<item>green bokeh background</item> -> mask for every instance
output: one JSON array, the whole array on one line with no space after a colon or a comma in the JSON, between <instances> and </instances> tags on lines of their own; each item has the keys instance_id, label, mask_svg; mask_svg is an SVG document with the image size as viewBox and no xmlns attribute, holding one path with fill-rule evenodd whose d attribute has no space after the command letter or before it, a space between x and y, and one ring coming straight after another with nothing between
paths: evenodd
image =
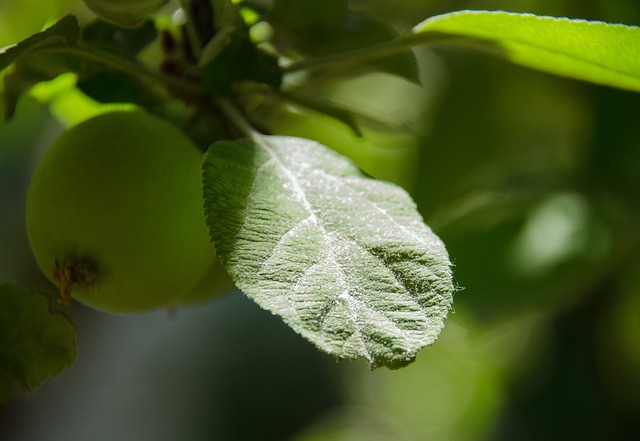
<instances>
[{"instance_id":1,"label":"green bokeh background","mask_svg":"<svg viewBox=\"0 0 640 441\"><path fill-rule=\"evenodd\" d=\"M0 440L171 440L412 441L539 440L640 440L640 255L638 251L640 206L640 95L531 72L483 55L460 51L418 51L425 90L390 75L367 76L326 86L321 93L375 115L411 121L412 132L366 130L366 139L358 139L339 123L312 115L292 115L278 121L280 132L312 137L352 157L367 173L404 185L413 195L424 218L447 244L460 290L442 336L434 346L423 350L414 364L400 371L369 371L364 362L334 362L237 292L204 307L178 311L172 319L161 313L135 317L108 316L75 306L68 311L78 328L79 361L35 395L16 398L0 410ZM30 175L40 154L63 127L45 106L24 98L12 123L0 127L0 279L51 290L37 271L28 246L24 224L24 200ZM367 10L402 30L433 14L463 9L500 9L640 25L640 5L634 0L589 0L495 1L353 0L352 8ZM81 3L70 1L0 0L0 48L27 36L68 11L91 17Z\"/></svg>"}]
</instances>

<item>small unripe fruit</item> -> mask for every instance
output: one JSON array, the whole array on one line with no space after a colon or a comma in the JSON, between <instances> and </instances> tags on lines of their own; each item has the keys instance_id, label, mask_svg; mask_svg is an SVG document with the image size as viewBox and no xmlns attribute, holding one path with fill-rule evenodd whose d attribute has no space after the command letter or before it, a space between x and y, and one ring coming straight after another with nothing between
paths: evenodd
<instances>
[{"instance_id":1,"label":"small unripe fruit","mask_svg":"<svg viewBox=\"0 0 640 441\"><path fill-rule=\"evenodd\" d=\"M120 111L102 114L70 128L59 137L45 154L34 174L27 196L27 226L30 243L38 264L46 276L59 287L62 303L68 303L72 297L89 306L102 311L117 313L138 313L173 305L173 300L187 293L204 274L214 257L205 222L202 198L200 172L202 154L193 143L171 124L141 112Z\"/></svg>"},{"instance_id":2,"label":"small unripe fruit","mask_svg":"<svg viewBox=\"0 0 640 441\"><path fill-rule=\"evenodd\" d=\"M166 0L84 0L88 7L102 19L116 25L127 28L139 26L163 5L168 1Z\"/></svg>"},{"instance_id":3,"label":"small unripe fruit","mask_svg":"<svg viewBox=\"0 0 640 441\"><path fill-rule=\"evenodd\" d=\"M198 280L195 285L182 295L175 297L167 307L170 309L177 308L198 306L205 303L222 296L233 288L234 284L219 258L215 257L211 262L208 268Z\"/></svg>"}]
</instances>

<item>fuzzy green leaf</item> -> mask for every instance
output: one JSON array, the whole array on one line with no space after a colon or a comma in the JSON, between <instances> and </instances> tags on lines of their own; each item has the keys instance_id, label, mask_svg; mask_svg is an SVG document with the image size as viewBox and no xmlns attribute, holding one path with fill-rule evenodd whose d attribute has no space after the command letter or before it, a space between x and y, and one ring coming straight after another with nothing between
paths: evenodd
<instances>
[{"instance_id":1,"label":"fuzzy green leaf","mask_svg":"<svg viewBox=\"0 0 640 441\"><path fill-rule=\"evenodd\" d=\"M225 141L214 144L206 154L203 171L205 206L207 221L216 250L240 289L262 307L282 317L287 324L322 350L339 358L365 358L372 366L401 367L413 361L420 348L432 344L438 337L452 303L454 289L448 255L441 241L423 222L408 194L395 185L368 178L347 159L317 142L299 138L267 136L255 141Z\"/></svg>"},{"instance_id":2,"label":"fuzzy green leaf","mask_svg":"<svg viewBox=\"0 0 640 441\"><path fill-rule=\"evenodd\" d=\"M0 401L4 400L11 387L16 384L26 391L33 392L49 377L58 375L67 366L73 363L76 355L75 328L62 314L51 312L49 308L49 298L16 285L4 284L0 286Z\"/></svg>"},{"instance_id":3,"label":"fuzzy green leaf","mask_svg":"<svg viewBox=\"0 0 640 441\"><path fill-rule=\"evenodd\" d=\"M587 81L599 84L640 91L640 27L600 22L495 11L460 11L429 18L416 26L407 41L413 45L429 42L442 36L466 37L488 43L485 48L517 64L554 74Z\"/></svg>"}]
</instances>

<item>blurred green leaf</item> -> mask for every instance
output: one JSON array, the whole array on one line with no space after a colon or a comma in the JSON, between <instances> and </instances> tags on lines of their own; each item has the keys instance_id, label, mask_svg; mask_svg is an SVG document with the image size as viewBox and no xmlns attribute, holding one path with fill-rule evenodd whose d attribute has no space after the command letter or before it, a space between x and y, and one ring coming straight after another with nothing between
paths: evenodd
<instances>
[{"instance_id":1,"label":"blurred green leaf","mask_svg":"<svg viewBox=\"0 0 640 441\"><path fill-rule=\"evenodd\" d=\"M83 28L82 33L82 42L97 48L114 53L126 56L134 56L149 44L154 41L158 34L155 26L152 21L145 22L142 26L128 29L119 27L100 20L95 20Z\"/></svg>"},{"instance_id":2,"label":"blurred green leaf","mask_svg":"<svg viewBox=\"0 0 640 441\"><path fill-rule=\"evenodd\" d=\"M114 0L84 0L85 5L94 12L100 19L105 20L123 28L134 28L140 26L162 7L169 0L146 0L142 1Z\"/></svg>"},{"instance_id":3,"label":"blurred green leaf","mask_svg":"<svg viewBox=\"0 0 640 441\"><path fill-rule=\"evenodd\" d=\"M48 106L48 112L57 119L60 124L64 127L68 127L107 111L117 110L133 109L137 107L131 103L124 103L104 104L96 101L86 95L76 87L77 75L73 73L65 73L57 77L53 80L39 83L30 90L29 96L36 98L39 102Z\"/></svg>"},{"instance_id":4,"label":"blurred green leaf","mask_svg":"<svg viewBox=\"0 0 640 441\"><path fill-rule=\"evenodd\" d=\"M0 286L0 400L5 399L11 387L16 384L26 391L33 392L48 378L60 374L64 368L72 364L76 356L75 329L63 314L51 312L49 308L49 298L16 285L4 284Z\"/></svg>"},{"instance_id":5,"label":"blurred green leaf","mask_svg":"<svg viewBox=\"0 0 640 441\"><path fill-rule=\"evenodd\" d=\"M354 50L389 41L397 37L397 33L389 24L361 11L350 10L347 0L332 0L319 2L314 0L276 0L266 19L273 24L278 38L284 47L313 57ZM373 70L380 70L402 76L413 81L419 80L416 60L409 52L395 55L389 58L363 62L355 67Z\"/></svg>"},{"instance_id":6,"label":"blurred green leaf","mask_svg":"<svg viewBox=\"0 0 640 441\"><path fill-rule=\"evenodd\" d=\"M13 116L19 99L25 93L38 83L51 80L62 74L70 72L81 72L87 70L89 65L86 61L63 53L58 53L50 51L38 51L38 54L29 54L17 60L15 64L12 72L5 76L4 80L5 92L3 98L3 103L5 114L5 119L9 119Z\"/></svg>"},{"instance_id":7,"label":"blurred green leaf","mask_svg":"<svg viewBox=\"0 0 640 441\"><path fill-rule=\"evenodd\" d=\"M362 136L362 133L356 119L355 115L351 112L333 104L325 101L318 100L300 95L290 93L286 94L281 95L292 103L305 107L332 118L342 123L351 129L356 136Z\"/></svg>"},{"instance_id":8,"label":"blurred green leaf","mask_svg":"<svg viewBox=\"0 0 640 441\"><path fill-rule=\"evenodd\" d=\"M36 84L52 80L62 74L72 72L78 74L78 88L92 98L104 103L131 103L151 107L158 101L148 83L143 82L131 75L107 68L104 60L111 56L111 61L122 63L129 59L134 62L135 55L158 36L155 27L151 21L136 29L121 29L107 23L98 21L86 26L83 30L81 44L76 44L80 38L80 31L77 20L72 16L67 16L46 30L27 39L0 55L0 67L6 67L13 62L14 68L4 79L5 90L3 95L4 115L6 120L12 117L19 99ZM101 55L92 59L82 52L89 54L96 50L100 51Z\"/></svg>"},{"instance_id":9,"label":"blurred green leaf","mask_svg":"<svg viewBox=\"0 0 640 441\"><path fill-rule=\"evenodd\" d=\"M82 76L78 79L77 84L78 89L91 98L101 103L128 103L138 105L147 109L161 105L161 99L153 94L153 89L149 88L149 84L133 76L121 72L105 69L99 69L94 73Z\"/></svg>"},{"instance_id":10,"label":"blurred green leaf","mask_svg":"<svg viewBox=\"0 0 640 441\"><path fill-rule=\"evenodd\" d=\"M71 15L67 15L60 20L55 24L43 31L33 35L22 41L16 45L11 47L4 52L0 53L0 71L4 70L19 58L38 48L65 43L72 43L77 42L80 37L80 30L77 19Z\"/></svg>"},{"instance_id":11,"label":"blurred green leaf","mask_svg":"<svg viewBox=\"0 0 640 441\"><path fill-rule=\"evenodd\" d=\"M640 91L640 28L618 24L495 11L470 11L466 10L437 16L427 19L415 27L408 41L417 44L429 42L440 34L477 39L490 44L482 47L517 64L558 75L636 91Z\"/></svg>"},{"instance_id":12,"label":"blurred green leaf","mask_svg":"<svg viewBox=\"0 0 640 441\"><path fill-rule=\"evenodd\" d=\"M200 67L203 78L203 83L207 89L219 96L228 96L233 94L235 84L244 81L253 81L259 83L266 84L278 89L282 81L282 75L276 58L257 48L250 40L248 34L244 31L239 31L232 35L226 47L210 62Z\"/></svg>"},{"instance_id":13,"label":"blurred green leaf","mask_svg":"<svg viewBox=\"0 0 640 441\"><path fill-rule=\"evenodd\" d=\"M209 149L205 159L203 179L207 220L217 252L239 288L264 308L282 317L287 324L321 349L340 358L366 358L372 367L400 368L413 361L418 351L436 341L452 303L453 288L450 264L444 245L423 222L408 194L394 185L365 177L349 160L316 142L293 137L264 137L257 141L218 142Z\"/></svg>"},{"instance_id":14,"label":"blurred green leaf","mask_svg":"<svg viewBox=\"0 0 640 441\"><path fill-rule=\"evenodd\" d=\"M48 81L63 73L82 70L83 63L64 54L55 54L42 50L68 44L75 44L80 37L80 30L77 19L71 15L67 15L52 26L41 32L33 35L0 54L0 71L15 63L14 70L4 77L4 93L2 97L4 110L3 118L6 120L12 117L20 97L34 85L42 81Z\"/></svg>"},{"instance_id":15,"label":"blurred green leaf","mask_svg":"<svg viewBox=\"0 0 640 441\"><path fill-rule=\"evenodd\" d=\"M149 23L139 28L129 30L121 29L103 22L97 22L89 25L83 31L81 44L76 44L81 35L76 18L68 15L50 28L23 41L0 56L3 63L14 63L14 69L4 77L4 86L3 103L5 120L12 117L20 97L38 83L50 81L62 74L72 72L78 74L78 88L92 98L104 103L131 103L151 107L156 104L157 100L148 84L131 75L105 67L108 62L126 63L128 58L135 62L134 56L157 36L154 24ZM102 53L99 57L90 57L91 52L96 50Z\"/></svg>"}]
</instances>

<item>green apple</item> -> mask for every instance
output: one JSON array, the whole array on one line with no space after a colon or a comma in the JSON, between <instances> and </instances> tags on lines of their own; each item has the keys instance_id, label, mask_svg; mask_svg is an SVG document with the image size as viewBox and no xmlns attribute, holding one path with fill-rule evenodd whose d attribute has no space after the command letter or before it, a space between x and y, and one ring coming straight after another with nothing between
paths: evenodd
<instances>
[{"instance_id":1,"label":"green apple","mask_svg":"<svg viewBox=\"0 0 640 441\"><path fill-rule=\"evenodd\" d=\"M166 0L84 0L88 7L102 19L116 25L128 28L135 27L140 25L162 6L168 1Z\"/></svg>"},{"instance_id":2,"label":"green apple","mask_svg":"<svg viewBox=\"0 0 640 441\"><path fill-rule=\"evenodd\" d=\"M216 256L210 263L208 268L198 280L195 285L182 295L175 297L167 307L171 309L182 307L192 307L200 305L222 296L228 292L233 288L234 284L221 261Z\"/></svg>"},{"instance_id":3,"label":"green apple","mask_svg":"<svg viewBox=\"0 0 640 441\"><path fill-rule=\"evenodd\" d=\"M173 300L183 296L201 279L215 257L209 239L204 216L200 172L202 153L183 133L169 123L139 111L115 111L101 114L68 129L53 144L38 164L28 191L26 216L29 240L37 262L46 276L58 286L61 303L69 303L72 297L86 305L102 311L116 313L138 313L174 305Z\"/></svg>"}]
</instances>

